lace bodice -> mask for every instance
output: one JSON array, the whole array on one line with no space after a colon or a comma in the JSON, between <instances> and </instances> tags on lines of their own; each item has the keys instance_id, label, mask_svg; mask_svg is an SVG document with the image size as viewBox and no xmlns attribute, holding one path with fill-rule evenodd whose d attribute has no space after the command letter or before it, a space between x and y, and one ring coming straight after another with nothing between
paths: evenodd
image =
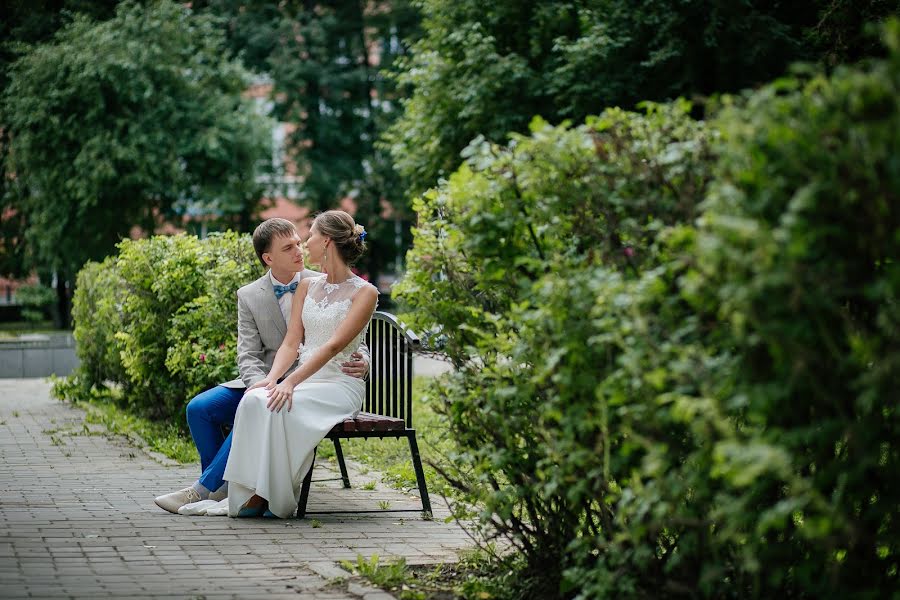
<instances>
[{"instance_id":1,"label":"lace bodice","mask_svg":"<svg viewBox=\"0 0 900 600\"><path fill-rule=\"evenodd\" d=\"M353 299L360 289L372 285L354 274L346 281L335 284L329 284L324 275L311 280L304 303L302 314L305 336L305 341L301 349L300 358L301 362L329 340L346 317L352 304ZM365 338L367 326L340 352L330 361L334 366L347 360Z\"/></svg>"}]
</instances>

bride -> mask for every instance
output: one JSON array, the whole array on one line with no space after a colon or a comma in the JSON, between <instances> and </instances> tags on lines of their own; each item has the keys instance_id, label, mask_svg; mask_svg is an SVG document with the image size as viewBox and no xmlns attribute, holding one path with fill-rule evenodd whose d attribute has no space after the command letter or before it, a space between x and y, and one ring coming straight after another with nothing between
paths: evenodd
<instances>
[{"instance_id":1,"label":"bride","mask_svg":"<svg viewBox=\"0 0 900 600\"><path fill-rule=\"evenodd\" d=\"M266 509L282 519L292 516L297 507L302 481L312 464L314 449L334 425L357 414L365 397L365 381L342 373L340 366L359 345L377 303L377 289L351 272L350 266L365 250L365 232L346 211L331 210L321 214L314 220L307 246L311 262L319 264L326 276L303 279L296 290L286 337L277 353L269 375L249 389L240 402L235 418L232 446L224 475L228 483L228 516L260 516ZM280 378L296 359L299 351L300 366L280 383Z\"/></svg>"}]
</instances>

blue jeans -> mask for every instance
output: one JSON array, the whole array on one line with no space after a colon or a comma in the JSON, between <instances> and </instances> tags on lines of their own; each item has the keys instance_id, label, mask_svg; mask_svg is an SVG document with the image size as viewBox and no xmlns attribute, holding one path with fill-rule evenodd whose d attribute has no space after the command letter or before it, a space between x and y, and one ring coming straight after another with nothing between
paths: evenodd
<instances>
[{"instance_id":1,"label":"blue jeans","mask_svg":"<svg viewBox=\"0 0 900 600\"><path fill-rule=\"evenodd\" d=\"M214 491L221 487L231 445L231 434L224 436L222 430L223 426L233 427L236 410L245 390L217 386L196 396L188 403L186 411L188 423L192 437L200 455L202 474L199 481L207 490Z\"/></svg>"}]
</instances>

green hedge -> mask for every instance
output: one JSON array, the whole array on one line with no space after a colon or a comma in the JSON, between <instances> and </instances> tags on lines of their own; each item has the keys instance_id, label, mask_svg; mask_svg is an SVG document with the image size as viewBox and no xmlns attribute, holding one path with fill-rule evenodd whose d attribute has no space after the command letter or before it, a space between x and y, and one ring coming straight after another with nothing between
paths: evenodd
<instances>
[{"instance_id":1,"label":"green hedge","mask_svg":"<svg viewBox=\"0 0 900 600\"><path fill-rule=\"evenodd\" d=\"M609 110L576 128L534 121L531 136L514 136L506 148L476 140L467 150L466 165L415 203L420 217L406 277L396 292L412 309L405 318L443 344L458 370L434 383L429 392L460 449L442 469L477 515L486 536L501 535L514 546L510 565L521 570L513 597L552 598L693 597L880 597L898 590L900 426L895 395L900 386L900 83L900 24L888 27L889 58L830 75L781 80L739 99L725 98L715 117L705 124L690 120L686 103L647 106L645 115Z\"/></svg>"},{"instance_id":2,"label":"green hedge","mask_svg":"<svg viewBox=\"0 0 900 600\"><path fill-rule=\"evenodd\" d=\"M50 313L56 300L56 294L54 289L40 284L26 285L19 287L16 293L16 300L22 307L22 316L25 321L32 323L37 323L45 320L50 317Z\"/></svg>"},{"instance_id":3,"label":"green hedge","mask_svg":"<svg viewBox=\"0 0 900 600\"><path fill-rule=\"evenodd\" d=\"M57 386L58 396L82 397L97 388L113 384L121 386L128 405L140 413L183 423L183 408L196 393L237 376L236 357L236 290L263 274L248 236L228 232L201 240L189 235L159 236L141 240L125 240L119 244L119 254L100 263L89 263L79 272L73 304L76 349L81 365L75 373Z\"/></svg>"}]
</instances>

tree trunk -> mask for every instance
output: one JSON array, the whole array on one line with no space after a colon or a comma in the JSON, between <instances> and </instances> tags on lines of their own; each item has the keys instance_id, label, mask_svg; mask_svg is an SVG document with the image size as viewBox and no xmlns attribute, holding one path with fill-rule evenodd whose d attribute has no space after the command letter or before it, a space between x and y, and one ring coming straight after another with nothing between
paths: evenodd
<instances>
[{"instance_id":1,"label":"tree trunk","mask_svg":"<svg viewBox=\"0 0 900 600\"><path fill-rule=\"evenodd\" d=\"M60 329L69 329L71 325L71 309L68 292L68 277L66 273L61 272L57 274L56 288L57 296L57 309L55 317L55 326Z\"/></svg>"},{"instance_id":2,"label":"tree trunk","mask_svg":"<svg viewBox=\"0 0 900 600\"><path fill-rule=\"evenodd\" d=\"M238 216L238 225L237 230L242 233L249 232L251 231L251 216L252 206L255 206L256 200L247 200L244 204Z\"/></svg>"}]
</instances>

